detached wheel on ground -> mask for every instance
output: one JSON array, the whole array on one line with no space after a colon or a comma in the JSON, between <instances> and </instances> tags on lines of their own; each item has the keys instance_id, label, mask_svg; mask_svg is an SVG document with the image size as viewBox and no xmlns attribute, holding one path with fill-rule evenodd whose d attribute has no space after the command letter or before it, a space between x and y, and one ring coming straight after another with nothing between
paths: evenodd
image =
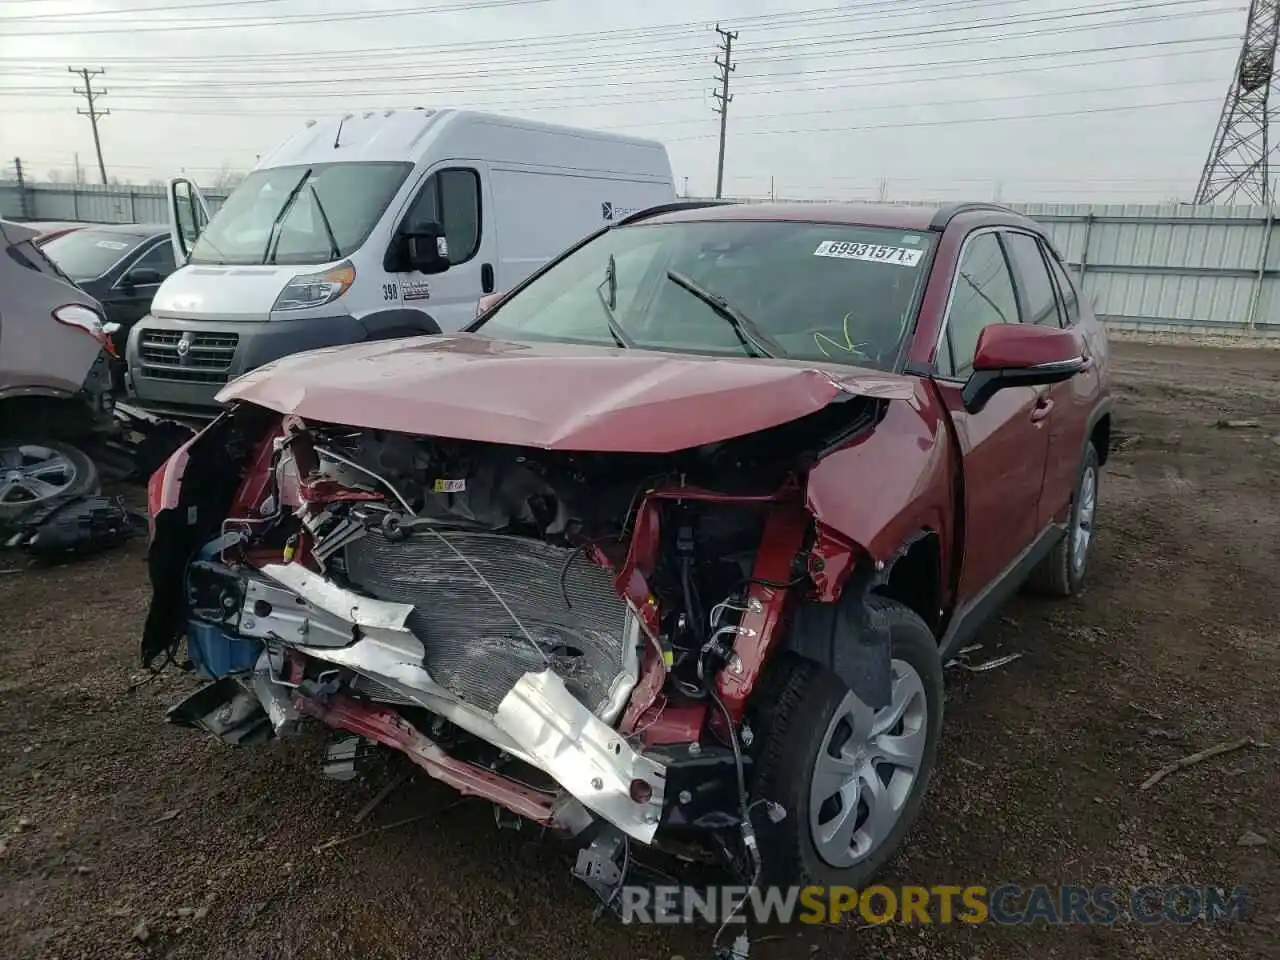
<instances>
[{"instance_id":1,"label":"detached wheel on ground","mask_svg":"<svg viewBox=\"0 0 1280 960\"><path fill-rule=\"evenodd\" d=\"M1078 477L1066 534L1032 572L1027 584L1037 592L1051 596L1070 597L1080 592L1085 584L1090 550L1093 543L1100 473L1099 458L1095 448L1091 442L1086 448Z\"/></svg>"},{"instance_id":2,"label":"detached wheel on ground","mask_svg":"<svg viewBox=\"0 0 1280 960\"><path fill-rule=\"evenodd\" d=\"M782 805L788 815L779 823L757 821L763 867L762 882L781 885L862 885L875 876L900 846L917 813L935 763L943 709L943 679L937 644L927 625L907 606L874 596L868 600L888 621L892 647L892 694L890 704L874 711L853 694L832 672L804 659L788 662L764 709L763 732L752 799L766 798Z\"/></svg>"},{"instance_id":3,"label":"detached wheel on ground","mask_svg":"<svg viewBox=\"0 0 1280 960\"><path fill-rule=\"evenodd\" d=\"M93 460L77 447L61 441L47 440L0 440L0 525L13 521L32 508L45 506L54 501L97 493L99 489L99 475Z\"/></svg>"}]
</instances>

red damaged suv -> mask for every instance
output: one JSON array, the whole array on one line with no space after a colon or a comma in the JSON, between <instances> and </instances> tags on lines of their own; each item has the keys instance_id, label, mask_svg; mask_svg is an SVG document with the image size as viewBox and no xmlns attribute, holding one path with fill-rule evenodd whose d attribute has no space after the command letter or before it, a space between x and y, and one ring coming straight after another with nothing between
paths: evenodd
<instances>
[{"instance_id":1,"label":"red damaged suv","mask_svg":"<svg viewBox=\"0 0 1280 960\"><path fill-rule=\"evenodd\" d=\"M1111 423L1106 337L1089 306L1037 224L1001 207L684 204L649 210L596 233L484 308L464 333L321 349L262 366L222 391L228 411L175 454L151 480L153 598L141 647L144 663L175 659L210 680L169 715L239 745L260 742L314 720L335 730L325 770L349 777L375 746L389 747L458 790L579 841L578 874L608 901L626 877L629 843L728 859L750 882L863 885L904 840L934 767L943 710L942 663L1025 581L1060 597L1078 592L1085 577ZM431 223L409 241L424 272L447 269L447 236Z\"/></svg>"}]
</instances>

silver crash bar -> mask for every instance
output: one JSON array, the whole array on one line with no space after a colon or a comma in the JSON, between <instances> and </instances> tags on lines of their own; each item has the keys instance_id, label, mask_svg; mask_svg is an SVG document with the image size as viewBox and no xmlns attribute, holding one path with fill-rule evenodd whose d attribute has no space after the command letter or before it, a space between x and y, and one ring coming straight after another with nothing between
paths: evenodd
<instances>
[{"instance_id":1,"label":"silver crash bar","mask_svg":"<svg viewBox=\"0 0 1280 960\"><path fill-rule=\"evenodd\" d=\"M636 752L622 736L571 694L560 677L549 669L525 673L500 703L493 716L464 703L432 678L423 666L425 647L405 624L413 606L364 597L339 586L298 563L264 565L260 571L265 580L249 579L239 633L295 649L306 656L350 669L550 775L581 804L643 843L653 841L662 811L666 776L665 766ZM648 783L645 802L632 800L634 780Z\"/></svg>"}]
</instances>

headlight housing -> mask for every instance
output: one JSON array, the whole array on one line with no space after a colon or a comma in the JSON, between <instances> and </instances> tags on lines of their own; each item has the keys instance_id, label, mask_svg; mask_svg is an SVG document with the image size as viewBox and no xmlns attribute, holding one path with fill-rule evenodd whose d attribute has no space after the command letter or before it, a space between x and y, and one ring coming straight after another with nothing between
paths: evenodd
<instances>
[{"instance_id":1,"label":"headlight housing","mask_svg":"<svg viewBox=\"0 0 1280 960\"><path fill-rule=\"evenodd\" d=\"M354 267L348 260L323 272L295 276L288 282L274 303L272 310L297 310L318 307L332 302L342 296L354 281L356 274Z\"/></svg>"}]
</instances>

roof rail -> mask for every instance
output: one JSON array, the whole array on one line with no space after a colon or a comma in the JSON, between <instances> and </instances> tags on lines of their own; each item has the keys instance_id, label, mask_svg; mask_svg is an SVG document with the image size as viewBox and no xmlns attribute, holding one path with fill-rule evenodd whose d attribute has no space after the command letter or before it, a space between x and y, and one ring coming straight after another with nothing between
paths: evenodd
<instances>
[{"instance_id":1,"label":"roof rail","mask_svg":"<svg viewBox=\"0 0 1280 960\"><path fill-rule=\"evenodd\" d=\"M692 210L715 206L728 205L735 201L717 200L684 200L666 203L643 209L630 214L615 222L614 226L628 224L659 215L687 210Z\"/></svg>"},{"instance_id":2,"label":"roof rail","mask_svg":"<svg viewBox=\"0 0 1280 960\"><path fill-rule=\"evenodd\" d=\"M937 230L944 229L955 216L965 213L982 211L997 212L1018 216L1017 211L1003 205L991 202L962 202L944 206L938 209L930 223L930 229Z\"/></svg>"}]
</instances>

